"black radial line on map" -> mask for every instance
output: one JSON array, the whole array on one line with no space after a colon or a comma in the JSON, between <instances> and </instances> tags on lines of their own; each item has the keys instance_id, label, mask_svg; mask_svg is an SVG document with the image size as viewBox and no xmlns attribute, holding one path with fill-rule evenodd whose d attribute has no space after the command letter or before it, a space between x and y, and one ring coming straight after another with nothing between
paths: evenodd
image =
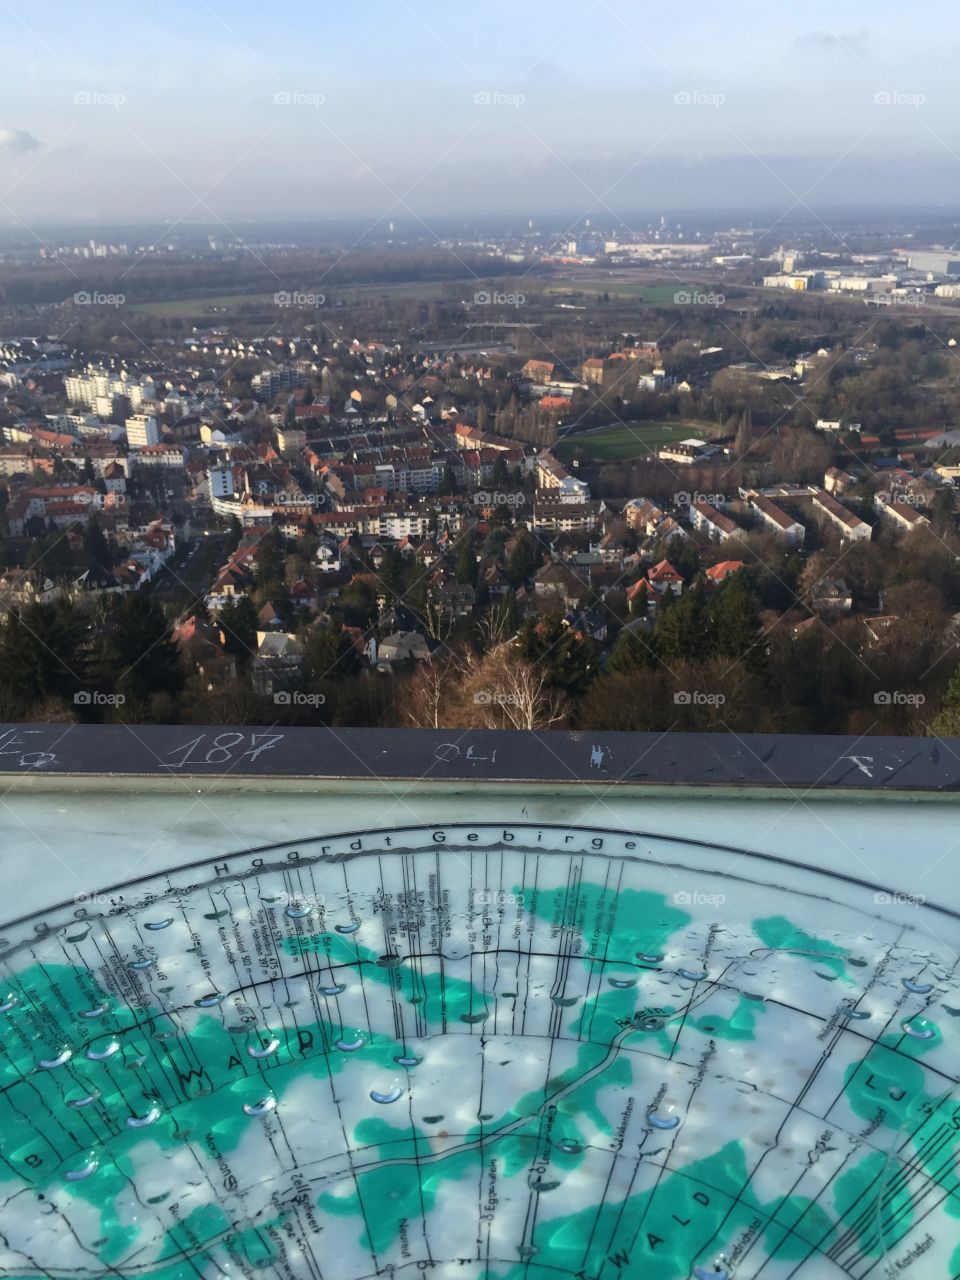
<instances>
[{"instance_id":1,"label":"black radial line on map","mask_svg":"<svg viewBox=\"0 0 960 1280\"><path fill-rule=\"evenodd\" d=\"M137 987L137 980L130 978L116 942L105 924L102 932L116 959L118 972L124 974L132 986ZM137 1013L131 1004L126 994L122 983L118 980L116 984L120 998L126 1007L132 1022L138 1025L140 1020ZM158 1088L149 1072L145 1072L150 1087L149 1091L144 1091L142 1097L147 1098L152 1097L163 1098L165 1094L163 1089ZM179 1098L179 1090L167 1078L161 1066L160 1070L169 1091L168 1097ZM104 963L104 967L108 968L99 944L99 940L93 932L91 936L94 946ZM139 1073L144 1069L138 1065L135 1078L143 1089L143 1082ZM128 1090L122 1087L120 1091L125 1100L129 1097ZM137 1025L137 1034L142 1028Z\"/></svg>"},{"instance_id":2,"label":"black radial line on map","mask_svg":"<svg viewBox=\"0 0 960 1280\"><path fill-rule=\"evenodd\" d=\"M415 994L419 963L412 958L422 951L422 943L420 925L420 901L417 887L415 860L405 853L400 860L401 879L403 894L403 931L406 947L405 963L409 965L411 973L411 995ZM419 1012L417 1003L411 1003L411 1015L413 1019L413 1038L418 1040L421 1036ZM401 1018L403 1051L405 1055L408 1049L406 1031ZM398 991L402 993L402 976L398 982Z\"/></svg>"},{"instance_id":3,"label":"black radial line on map","mask_svg":"<svg viewBox=\"0 0 960 1280\"><path fill-rule=\"evenodd\" d=\"M599 1001L603 993L603 982L608 958L610 943L610 933L608 929L605 939L602 956L583 957L587 962L587 979L581 1025L587 1041L591 1043L594 1022ZM605 867L603 887L601 901L606 903L610 888L610 862ZM623 876L623 865L620 864L617 891L618 896ZM591 989L595 976L596 982L596 992L592 996Z\"/></svg>"},{"instance_id":4,"label":"black radial line on map","mask_svg":"<svg viewBox=\"0 0 960 1280\"><path fill-rule=\"evenodd\" d=\"M408 1116L416 1169L418 1199L420 1207L421 1233L429 1264L435 1266L435 1261L430 1244L429 1236L426 1204L424 1198L424 1192L419 1150L420 1140L416 1132L413 1110L413 1101L414 1093L412 1088L408 1096Z\"/></svg>"},{"instance_id":5,"label":"black radial line on map","mask_svg":"<svg viewBox=\"0 0 960 1280\"><path fill-rule=\"evenodd\" d=\"M524 998L522 1003L521 1024L520 1036L526 1035L526 1020L529 1001L529 993L531 989L531 963L534 943L532 930L528 930L527 946L524 952L524 977L523 986ZM534 897L533 901L537 901L539 892L539 880L541 864L541 853L536 853L534 859L534 876L532 890ZM524 857L524 900L526 900L526 851ZM518 993L520 988L518 984Z\"/></svg>"},{"instance_id":6,"label":"black radial line on map","mask_svg":"<svg viewBox=\"0 0 960 1280\"><path fill-rule=\"evenodd\" d=\"M886 1206L888 1213L885 1227L884 1218L877 1223L870 1205L850 1228L858 1239L864 1239L863 1247L857 1251L865 1262L873 1244L879 1243L882 1249L888 1234L897 1238L891 1241L894 1246L919 1227L928 1216L957 1190L948 1191L941 1178L955 1166L955 1154L952 1150L940 1167L928 1173L917 1164L921 1159L931 1161L956 1140L956 1131L943 1124L928 1138L909 1165L895 1154L890 1153L890 1161L896 1161L897 1168L894 1177L882 1185L881 1207ZM916 1217L916 1212L922 1200L938 1191L944 1192L943 1196ZM897 1205L896 1200L909 1186L910 1194L903 1204ZM904 1229L898 1233L898 1223L906 1214L907 1220ZM920 1187L914 1191L911 1182L920 1182ZM866 1237L865 1230L869 1224L872 1234ZM868 1275L874 1264L862 1274Z\"/></svg>"},{"instance_id":7,"label":"black radial line on map","mask_svg":"<svg viewBox=\"0 0 960 1280\"><path fill-rule=\"evenodd\" d=\"M363 976L363 966L360 961L359 950L359 944L356 940L356 935L351 935L350 942L357 952L356 971L358 977L366 1024L369 1029L374 1024L371 1018L366 989ZM343 868L344 885L353 911L353 892L350 887L346 864ZM341 1034L346 1029L341 1025Z\"/></svg>"},{"instance_id":8,"label":"black radial line on map","mask_svg":"<svg viewBox=\"0 0 960 1280\"><path fill-rule=\"evenodd\" d=\"M677 1170L672 1168L670 1164L677 1138L682 1130L682 1127L674 1131L668 1144L668 1149L660 1166L652 1189L640 1216L640 1220L627 1253L632 1254L636 1246L650 1210L656 1200L660 1185L665 1173L669 1170L671 1174L682 1173L683 1169ZM689 1116L690 1109L697 1092L703 1082L695 1079L691 1083L689 1095L684 1106L684 1119ZM714 1190L714 1194L723 1194Z\"/></svg>"},{"instance_id":9,"label":"black radial line on map","mask_svg":"<svg viewBox=\"0 0 960 1280\"><path fill-rule=\"evenodd\" d=\"M941 1168L928 1173L922 1163L934 1161L945 1146L950 1143L952 1134L945 1124L932 1132L917 1149L915 1157L905 1162L892 1147L886 1153L888 1165L894 1169L893 1175L882 1183L882 1201L889 1202L891 1209L890 1227L894 1228L897 1217L901 1216L901 1209L894 1207L893 1201L906 1189L914 1178L922 1182L924 1189L921 1193L911 1192L904 1208L911 1214L921 1198L936 1187L943 1189L939 1175L953 1163L952 1155ZM869 1205L861 1210L857 1218L851 1221L848 1234L858 1239L873 1240L866 1232L875 1230L873 1205ZM907 1140L915 1143L918 1135L930 1118L924 1118ZM869 1252L865 1243L863 1253Z\"/></svg>"},{"instance_id":10,"label":"black radial line on map","mask_svg":"<svg viewBox=\"0 0 960 1280\"><path fill-rule=\"evenodd\" d=\"M768 1155L778 1147L782 1133L797 1111L805 1110L802 1105L809 1091L836 1048L850 1033L848 1029L838 1024L828 1047L823 1050L816 1065L797 1095L792 1100L783 1100L787 1110L777 1130L773 1144L763 1152L748 1175L746 1182L731 1203L723 1218L704 1246L715 1241L726 1222ZM785 1242L796 1234L798 1225L809 1210L810 1205L790 1228L778 1223L778 1228L783 1228L784 1234L776 1247L768 1252L768 1256L755 1274L758 1276ZM822 1245L837 1228L838 1223L832 1225L810 1249L806 1256L805 1260L810 1258L814 1252L824 1254ZM820 1117L825 1124L832 1109L845 1094L842 1089ZM831 1185L839 1170L829 1178L827 1185ZM779 1206L769 1220L774 1222ZM832 1257L832 1251L828 1251L825 1256ZM876 1042L871 1040L871 1046ZM850 1083L847 1081L844 1088Z\"/></svg>"},{"instance_id":11,"label":"black radial line on map","mask_svg":"<svg viewBox=\"0 0 960 1280\"><path fill-rule=\"evenodd\" d=\"M554 982L550 990L551 1001L549 1031L550 1036L559 1036L562 1029L563 1011L554 1001L565 992L575 948L574 943L574 928L567 923L570 919L576 920L578 915L582 881L583 861L571 859L568 870L568 877L563 906L563 926L558 943Z\"/></svg>"},{"instance_id":12,"label":"black radial line on map","mask_svg":"<svg viewBox=\"0 0 960 1280\"><path fill-rule=\"evenodd\" d=\"M532 1183L528 1168L528 1199L523 1238L524 1242L533 1245L537 1222L541 1192ZM536 1159L539 1163L541 1144L541 1138L549 1101L547 1092L551 1079L552 1062L557 1039L555 1035L549 1035L547 1060L544 1073L544 1100L539 1110L540 1118L538 1127ZM564 897L564 921L566 921L567 897L569 891L572 866L568 865L568 879ZM561 932L561 944L570 931L565 926ZM552 956L554 960L556 965L556 956Z\"/></svg>"},{"instance_id":13,"label":"black radial line on map","mask_svg":"<svg viewBox=\"0 0 960 1280\"><path fill-rule=\"evenodd\" d=\"M643 1148L649 1134L644 1133L627 1187L619 1204L614 1224L609 1234L602 1259L597 1270L597 1280L602 1276L604 1267L611 1260L610 1255L613 1243L620 1229L644 1156ZM620 1152L614 1152L616 1157L609 1170L601 1201L588 1244L583 1256L582 1266L585 1267L587 1258L596 1230L600 1214L606 1205L610 1182L620 1159L625 1159Z\"/></svg>"}]
</instances>

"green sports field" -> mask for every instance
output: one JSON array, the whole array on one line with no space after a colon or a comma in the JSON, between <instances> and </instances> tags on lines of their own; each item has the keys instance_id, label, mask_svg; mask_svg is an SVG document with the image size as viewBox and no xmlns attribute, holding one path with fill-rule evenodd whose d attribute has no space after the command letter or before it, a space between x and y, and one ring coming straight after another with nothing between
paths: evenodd
<instances>
[{"instance_id":1,"label":"green sports field","mask_svg":"<svg viewBox=\"0 0 960 1280\"><path fill-rule=\"evenodd\" d=\"M705 438L715 432L714 424L690 422L639 422L612 426L596 433L568 437L557 443L553 451L564 462L569 461L576 451L597 462L614 462L646 456L666 442L694 437Z\"/></svg>"}]
</instances>

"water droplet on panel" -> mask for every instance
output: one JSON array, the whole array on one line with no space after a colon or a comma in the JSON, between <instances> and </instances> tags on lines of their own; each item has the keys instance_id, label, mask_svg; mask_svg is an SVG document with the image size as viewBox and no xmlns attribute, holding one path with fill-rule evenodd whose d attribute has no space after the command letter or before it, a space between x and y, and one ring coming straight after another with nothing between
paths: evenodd
<instances>
[{"instance_id":1,"label":"water droplet on panel","mask_svg":"<svg viewBox=\"0 0 960 1280\"><path fill-rule=\"evenodd\" d=\"M556 1144L557 1149L566 1154L580 1154L583 1150L583 1145L578 1140L572 1139L559 1139Z\"/></svg>"},{"instance_id":2,"label":"water droplet on panel","mask_svg":"<svg viewBox=\"0 0 960 1280\"><path fill-rule=\"evenodd\" d=\"M85 1163L66 1172L66 1176L67 1180L72 1182L84 1180L96 1172L99 1166L99 1159L92 1153Z\"/></svg>"},{"instance_id":3,"label":"water droplet on panel","mask_svg":"<svg viewBox=\"0 0 960 1280\"><path fill-rule=\"evenodd\" d=\"M255 1117L261 1117L266 1115L276 1109L277 1104L276 1099L272 1096L268 1096L253 1104L243 1104L243 1110L248 1116Z\"/></svg>"},{"instance_id":4,"label":"water droplet on panel","mask_svg":"<svg viewBox=\"0 0 960 1280\"><path fill-rule=\"evenodd\" d=\"M871 1015L870 1011L863 1009L857 1009L853 1001L845 1001L840 1005L839 1012L841 1017L848 1020L853 1020L864 1021L870 1019Z\"/></svg>"},{"instance_id":5,"label":"water droplet on panel","mask_svg":"<svg viewBox=\"0 0 960 1280\"><path fill-rule=\"evenodd\" d=\"M152 1126L160 1117L161 1111L158 1105L154 1102L145 1114L138 1116L128 1116L126 1122L128 1127L133 1128L142 1128Z\"/></svg>"},{"instance_id":6,"label":"water droplet on panel","mask_svg":"<svg viewBox=\"0 0 960 1280\"><path fill-rule=\"evenodd\" d=\"M106 1061L121 1049L120 1041L112 1040L100 1049L89 1048L85 1056L92 1061Z\"/></svg>"},{"instance_id":7,"label":"water droplet on panel","mask_svg":"<svg viewBox=\"0 0 960 1280\"><path fill-rule=\"evenodd\" d=\"M933 1024L921 1018L910 1020L902 1020L901 1025L902 1030L909 1036L915 1039L922 1040L934 1039L936 1033L936 1029Z\"/></svg>"},{"instance_id":8,"label":"water droplet on panel","mask_svg":"<svg viewBox=\"0 0 960 1280\"><path fill-rule=\"evenodd\" d=\"M680 1122L680 1117L676 1115L672 1115L668 1113L660 1114L656 1110L652 1110L647 1113L647 1120L649 1124L658 1129L663 1130L672 1130L679 1126Z\"/></svg>"},{"instance_id":9,"label":"water droplet on panel","mask_svg":"<svg viewBox=\"0 0 960 1280\"><path fill-rule=\"evenodd\" d=\"M341 1039L336 1042L336 1047L344 1052L354 1052L362 1048L365 1043L364 1036L358 1036L352 1040Z\"/></svg>"},{"instance_id":10,"label":"water droplet on panel","mask_svg":"<svg viewBox=\"0 0 960 1280\"><path fill-rule=\"evenodd\" d=\"M400 1086L396 1086L385 1092L381 1092L377 1090L371 1090L370 1095L371 1099L376 1102L382 1104L389 1104L397 1101L403 1094L404 1090Z\"/></svg>"},{"instance_id":11,"label":"water droplet on panel","mask_svg":"<svg viewBox=\"0 0 960 1280\"><path fill-rule=\"evenodd\" d=\"M43 1070L52 1070L60 1067L66 1064L73 1056L71 1048L65 1047L54 1057L40 1060L39 1065Z\"/></svg>"},{"instance_id":12,"label":"water droplet on panel","mask_svg":"<svg viewBox=\"0 0 960 1280\"><path fill-rule=\"evenodd\" d=\"M256 1059L265 1059L276 1053L280 1047L280 1040L274 1037L258 1046L250 1045L247 1046L247 1052L250 1057Z\"/></svg>"}]
</instances>

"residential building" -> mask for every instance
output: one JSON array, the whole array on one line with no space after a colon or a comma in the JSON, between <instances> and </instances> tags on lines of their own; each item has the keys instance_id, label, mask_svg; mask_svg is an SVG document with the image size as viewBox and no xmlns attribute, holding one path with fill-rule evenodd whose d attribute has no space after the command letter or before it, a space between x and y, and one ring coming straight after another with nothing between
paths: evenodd
<instances>
[{"instance_id":1,"label":"residential building","mask_svg":"<svg viewBox=\"0 0 960 1280\"><path fill-rule=\"evenodd\" d=\"M872 527L858 516L826 492L820 491L812 499L813 507L827 517L828 521L838 530L844 540L870 540L872 536Z\"/></svg>"},{"instance_id":2,"label":"residential building","mask_svg":"<svg viewBox=\"0 0 960 1280\"><path fill-rule=\"evenodd\" d=\"M803 546L806 531L804 525L786 513L768 498L756 494L750 500L750 508L764 528L775 535L783 538L793 547Z\"/></svg>"},{"instance_id":3,"label":"residential building","mask_svg":"<svg viewBox=\"0 0 960 1280\"><path fill-rule=\"evenodd\" d=\"M132 448L138 449L157 445L160 441L160 431L157 419L153 415L140 414L133 415L127 419L125 430L127 443Z\"/></svg>"}]
</instances>

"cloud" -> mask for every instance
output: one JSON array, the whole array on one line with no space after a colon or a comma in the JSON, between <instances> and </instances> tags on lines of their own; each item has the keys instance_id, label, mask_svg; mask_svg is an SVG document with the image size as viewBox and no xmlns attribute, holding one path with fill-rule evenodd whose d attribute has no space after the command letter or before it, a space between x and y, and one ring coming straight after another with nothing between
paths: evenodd
<instances>
[{"instance_id":1,"label":"cloud","mask_svg":"<svg viewBox=\"0 0 960 1280\"><path fill-rule=\"evenodd\" d=\"M23 153L33 151L39 148L41 144L33 135L23 130L0 128L0 152Z\"/></svg>"},{"instance_id":2,"label":"cloud","mask_svg":"<svg viewBox=\"0 0 960 1280\"><path fill-rule=\"evenodd\" d=\"M799 34L792 42L793 47L799 49L816 49L824 51L833 51L846 50L852 52L860 52L869 41L869 31L865 29L853 31L834 31L823 29L818 29Z\"/></svg>"}]
</instances>

